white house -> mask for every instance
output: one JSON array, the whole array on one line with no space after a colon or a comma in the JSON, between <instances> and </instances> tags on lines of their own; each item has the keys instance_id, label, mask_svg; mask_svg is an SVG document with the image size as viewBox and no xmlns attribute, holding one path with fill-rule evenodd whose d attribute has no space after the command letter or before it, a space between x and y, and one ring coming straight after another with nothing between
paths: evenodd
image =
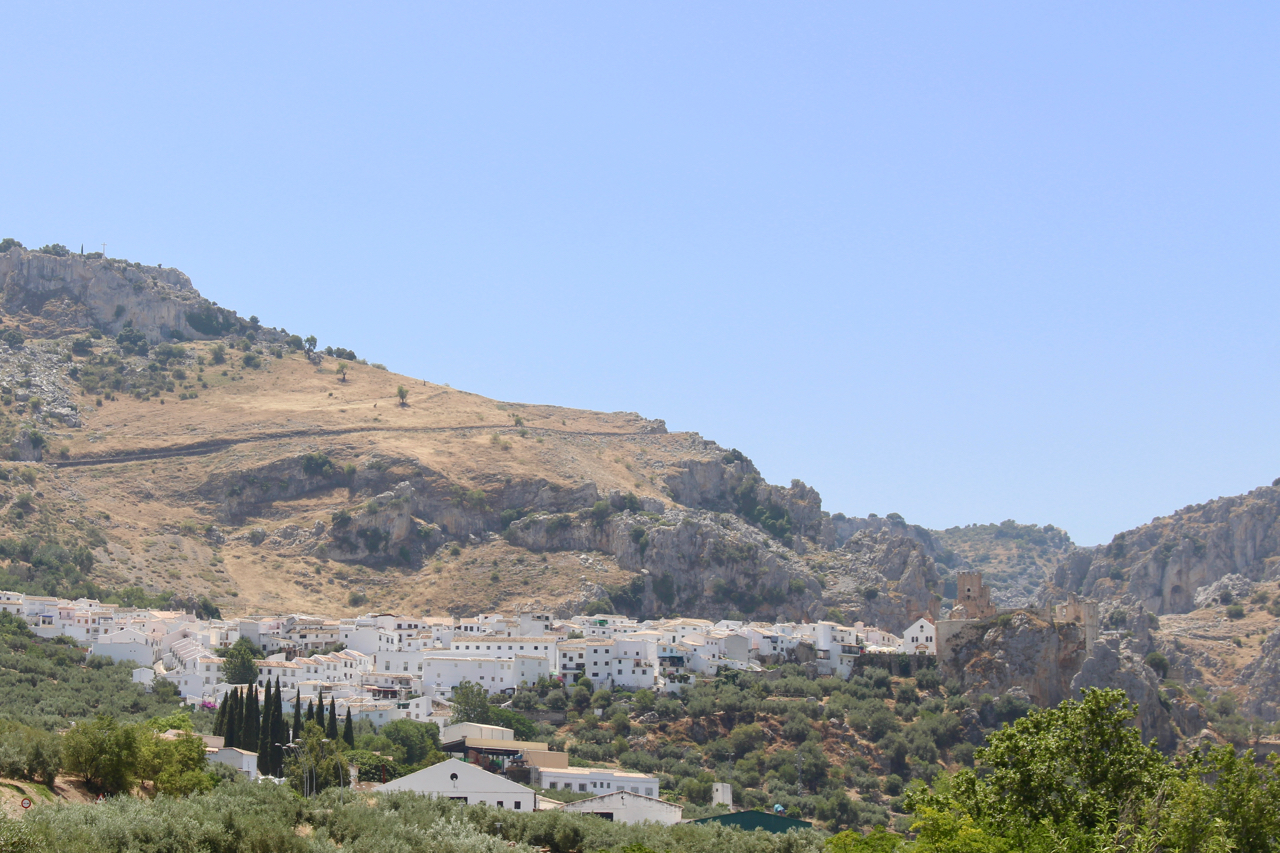
<instances>
[{"instance_id":1,"label":"white house","mask_svg":"<svg viewBox=\"0 0 1280 853\"><path fill-rule=\"evenodd\" d=\"M250 782L258 777L257 760L257 753L248 751L235 747L224 747L216 749L206 749L207 761L225 764L246 775Z\"/></svg>"},{"instance_id":2,"label":"white house","mask_svg":"<svg viewBox=\"0 0 1280 853\"><path fill-rule=\"evenodd\" d=\"M379 791L407 791L429 796L443 797L469 804L480 803L516 811L533 811L535 807L535 794L532 789L457 759L449 759L382 785L375 789Z\"/></svg>"},{"instance_id":3,"label":"white house","mask_svg":"<svg viewBox=\"0 0 1280 853\"><path fill-rule=\"evenodd\" d=\"M639 823L650 822L665 825L674 825L682 820L683 808L679 805L628 791L617 790L610 793L566 804L562 807L561 811L594 814L608 820L621 823Z\"/></svg>"},{"instance_id":4,"label":"white house","mask_svg":"<svg viewBox=\"0 0 1280 853\"><path fill-rule=\"evenodd\" d=\"M90 654L110 658L118 662L133 662L140 666L150 667L157 661L158 649L155 643L137 629L129 628L93 638L90 642Z\"/></svg>"},{"instance_id":5,"label":"white house","mask_svg":"<svg viewBox=\"0 0 1280 853\"><path fill-rule=\"evenodd\" d=\"M541 787L550 790L569 790L580 793L604 794L619 790L624 790L657 798L659 782L657 777L639 773L611 769L575 767L557 768L538 767L534 769L533 781Z\"/></svg>"},{"instance_id":6,"label":"white house","mask_svg":"<svg viewBox=\"0 0 1280 853\"><path fill-rule=\"evenodd\" d=\"M897 649L899 653L936 655L935 626L926 618L922 617L905 630Z\"/></svg>"}]
</instances>

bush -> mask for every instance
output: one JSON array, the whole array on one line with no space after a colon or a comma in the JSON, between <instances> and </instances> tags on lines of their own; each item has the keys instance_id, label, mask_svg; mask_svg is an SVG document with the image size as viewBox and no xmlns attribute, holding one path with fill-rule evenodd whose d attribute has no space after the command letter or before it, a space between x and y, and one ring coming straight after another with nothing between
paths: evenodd
<instances>
[{"instance_id":1,"label":"bush","mask_svg":"<svg viewBox=\"0 0 1280 853\"><path fill-rule=\"evenodd\" d=\"M1166 657L1158 651L1154 651L1146 656L1145 663L1163 679L1168 677L1169 663Z\"/></svg>"},{"instance_id":2,"label":"bush","mask_svg":"<svg viewBox=\"0 0 1280 853\"><path fill-rule=\"evenodd\" d=\"M915 676L916 686L921 689L930 691L937 690L941 685L941 677L936 668L927 668L919 671Z\"/></svg>"},{"instance_id":3,"label":"bush","mask_svg":"<svg viewBox=\"0 0 1280 853\"><path fill-rule=\"evenodd\" d=\"M1235 620L1243 619L1245 615L1244 607L1235 603L1225 608L1225 614L1228 619Z\"/></svg>"},{"instance_id":4,"label":"bush","mask_svg":"<svg viewBox=\"0 0 1280 853\"><path fill-rule=\"evenodd\" d=\"M355 607L361 606L367 603L368 599L367 595L361 592L351 591L348 597L348 606Z\"/></svg>"},{"instance_id":5,"label":"bush","mask_svg":"<svg viewBox=\"0 0 1280 853\"><path fill-rule=\"evenodd\" d=\"M43 246L36 250L38 252L53 255L59 257L67 257L70 253L66 246L54 243Z\"/></svg>"},{"instance_id":6,"label":"bush","mask_svg":"<svg viewBox=\"0 0 1280 853\"><path fill-rule=\"evenodd\" d=\"M245 353L242 360L243 366L247 368L258 368L262 364L259 356L251 352L249 353Z\"/></svg>"}]
</instances>

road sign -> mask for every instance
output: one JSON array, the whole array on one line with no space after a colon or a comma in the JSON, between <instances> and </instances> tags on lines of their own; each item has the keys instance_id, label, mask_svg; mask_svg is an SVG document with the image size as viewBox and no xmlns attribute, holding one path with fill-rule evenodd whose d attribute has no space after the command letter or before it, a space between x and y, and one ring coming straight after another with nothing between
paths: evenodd
<instances>
[{"instance_id":1,"label":"road sign","mask_svg":"<svg viewBox=\"0 0 1280 853\"><path fill-rule=\"evenodd\" d=\"M21 807L24 809L28 809L32 806L32 801L28 798L23 798L21 801Z\"/></svg>"},{"instance_id":2,"label":"road sign","mask_svg":"<svg viewBox=\"0 0 1280 853\"><path fill-rule=\"evenodd\" d=\"M96 804L100 804L105 802L105 794L99 794L95 802Z\"/></svg>"}]
</instances>

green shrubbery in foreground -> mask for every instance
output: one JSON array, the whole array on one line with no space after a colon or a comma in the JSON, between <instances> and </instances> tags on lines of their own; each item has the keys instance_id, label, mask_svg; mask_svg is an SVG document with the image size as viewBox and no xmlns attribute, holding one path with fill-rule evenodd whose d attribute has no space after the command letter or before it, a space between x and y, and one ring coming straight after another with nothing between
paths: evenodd
<instances>
[{"instance_id":1,"label":"green shrubbery in foreground","mask_svg":"<svg viewBox=\"0 0 1280 853\"><path fill-rule=\"evenodd\" d=\"M1144 744L1131 722L1134 711L1120 690L1091 691L1080 701L1033 713L989 736L988 746L976 752L976 768L938 777L932 790L916 780L904 798L915 836L909 840L879 828L867 837L855 829L830 838L817 829L783 835L744 832L715 825L622 825L589 816L550 811L522 813L424 798L412 794L360 795L334 788L308 801L284 786L230 781L184 798L161 795L150 801L121 795L102 805L41 806L20 821L0 818L0 851L122 853L275 851L369 853L477 853L545 848L554 853L686 853L859 853L1013 853L1017 851L1088 853L1264 853L1280 844L1280 777L1273 763L1257 766L1250 751L1239 755L1230 746L1169 760Z\"/></svg>"},{"instance_id":2,"label":"green shrubbery in foreground","mask_svg":"<svg viewBox=\"0 0 1280 853\"><path fill-rule=\"evenodd\" d=\"M697 853L813 853L822 850L823 833L812 831L784 836L737 831L713 825L639 826L612 823L595 817L550 811L523 813L402 794L354 797L334 789L311 801L302 800L285 787L238 782L223 784L211 793L182 798L160 797L150 802L119 796L99 806L41 807L22 821L0 820L0 850L91 853L307 853L343 851L353 853L529 853L544 846L554 852L615 850L642 853L646 850Z\"/></svg>"}]
</instances>

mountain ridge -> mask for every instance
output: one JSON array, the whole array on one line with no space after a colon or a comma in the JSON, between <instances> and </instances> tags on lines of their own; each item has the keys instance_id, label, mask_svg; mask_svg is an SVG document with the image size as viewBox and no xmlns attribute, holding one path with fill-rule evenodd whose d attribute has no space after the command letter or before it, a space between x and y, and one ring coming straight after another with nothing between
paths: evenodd
<instances>
[{"instance_id":1,"label":"mountain ridge","mask_svg":"<svg viewBox=\"0 0 1280 853\"><path fill-rule=\"evenodd\" d=\"M139 518L134 530L103 519L94 544L98 578L155 592L180 584L232 611L286 603L306 610L406 591L415 606L458 609L468 596L490 606L611 606L646 614L679 607L688 615L823 618L830 615L885 621L886 630L920 615L941 615L955 570L984 569L1003 605L1036 604L1074 592L1161 609L1189 606L1185 597L1153 604L1153 561L1114 558L1114 548L1077 548L1061 528L1012 523L927 531L895 514L857 518L824 511L819 493L798 479L789 487L768 484L747 456L690 432L670 433L662 420L533 404L506 403L390 372L340 347L317 351L318 342L262 326L204 298L181 271L90 255L34 251L0 242L0 301L10 338L0 356L6 410L0 432L16 462L41 460L57 479L112 484ZM175 549L207 564L196 571L157 568L144 529L184 540ZM523 582L555 595L481 594L543 558L558 580L548 587L537 574ZM286 574L296 589L274 601L247 566L269 559L268 567ZM1195 575L1196 589L1241 566L1224 543ZM1258 579L1271 576L1276 537L1259 532L1262 564L1247 567ZM331 468L321 477L302 469L318 453ZM276 535L289 527L307 531L308 541ZM1128 530L1119 536L1145 544L1149 535ZM593 560L593 577L571 573ZM228 558L242 567L226 580ZM550 557L587 551L568 562ZM482 562L498 580L483 581ZM469 580L449 586L446 574Z\"/></svg>"}]
</instances>

